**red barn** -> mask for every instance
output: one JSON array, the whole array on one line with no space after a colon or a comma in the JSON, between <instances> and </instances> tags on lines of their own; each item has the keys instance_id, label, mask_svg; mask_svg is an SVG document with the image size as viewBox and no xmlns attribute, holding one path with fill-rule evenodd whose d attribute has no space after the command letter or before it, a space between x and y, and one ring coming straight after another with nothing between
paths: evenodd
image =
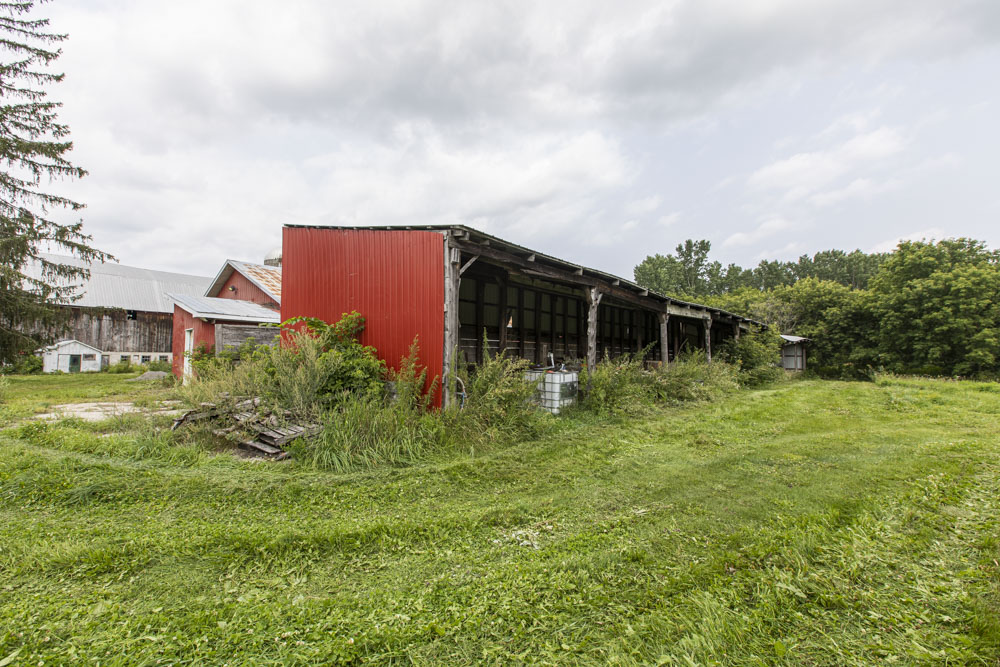
<instances>
[{"instance_id":1,"label":"red barn","mask_svg":"<svg viewBox=\"0 0 1000 667\"><path fill-rule=\"evenodd\" d=\"M197 349L222 350L228 345L238 347L248 337L260 342L270 342L274 337L275 331L259 328L261 323L278 323L281 298L281 268L231 260L227 260L206 291L205 296L174 294L169 295L174 301L172 349L173 353L172 369L175 376L182 377L190 373L189 355Z\"/></svg>"},{"instance_id":2,"label":"red barn","mask_svg":"<svg viewBox=\"0 0 1000 667\"><path fill-rule=\"evenodd\" d=\"M561 361L594 364L601 355L617 356L646 350L646 359L668 361L685 348L703 348L710 359L712 346L749 328L750 320L728 312L659 295L628 280L539 253L464 226L387 227L323 227L286 225L283 230L283 256L281 320L303 315L333 322L349 311L358 311L367 319L361 342L375 347L389 366L396 368L415 337L419 340L421 361L430 376L443 379L444 395L436 397L436 402L447 401L447 372L459 351L469 363L481 361L484 334L491 351L502 351L542 364Z\"/></svg>"}]
</instances>

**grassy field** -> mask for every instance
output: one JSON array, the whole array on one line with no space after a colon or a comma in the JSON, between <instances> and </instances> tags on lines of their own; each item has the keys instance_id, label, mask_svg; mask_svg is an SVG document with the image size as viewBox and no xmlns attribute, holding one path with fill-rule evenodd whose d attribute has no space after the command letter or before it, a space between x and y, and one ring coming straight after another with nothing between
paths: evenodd
<instances>
[{"instance_id":1,"label":"grassy field","mask_svg":"<svg viewBox=\"0 0 1000 667\"><path fill-rule=\"evenodd\" d=\"M344 475L318 472L295 463L252 463L211 449L189 434L161 434L139 418L99 424L15 425L0 433L0 664L322 664L342 662L637 664L997 664L1000 653L1000 384L885 379L878 383L794 382L737 394L723 402L660 411L640 419L610 423L582 415L558 420L545 438L484 456L473 452L410 467ZM35 411L31 401L60 401L70 391L39 399L40 388L16 381L10 390L19 415ZM106 396L138 392L153 401L164 390L129 388L101 377Z\"/></svg>"}]
</instances>

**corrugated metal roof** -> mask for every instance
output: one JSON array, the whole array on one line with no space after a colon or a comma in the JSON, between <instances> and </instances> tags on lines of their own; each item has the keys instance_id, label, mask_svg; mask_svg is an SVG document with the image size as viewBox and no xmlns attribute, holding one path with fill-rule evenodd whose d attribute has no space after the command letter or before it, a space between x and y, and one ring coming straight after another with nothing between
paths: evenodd
<instances>
[{"instance_id":1,"label":"corrugated metal roof","mask_svg":"<svg viewBox=\"0 0 1000 667\"><path fill-rule=\"evenodd\" d=\"M590 276L611 282L641 294L661 301L730 317L740 321L749 322L760 325L764 324L748 318L728 311L667 296L641 286L634 282L606 272L576 264L526 248L464 225L382 226L363 226L305 225L285 224L290 228L321 228L347 230L398 231L413 230L417 231L458 232L479 243L485 242L493 247L512 253L530 257L535 261L585 276Z\"/></svg>"},{"instance_id":2,"label":"corrugated metal roof","mask_svg":"<svg viewBox=\"0 0 1000 667\"><path fill-rule=\"evenodd\" d=\"M232 299L176 294L168 295L175 301L177 305L198 318L237 321L276 323L280 323L280 314L276 311L251 302Z\"/></svg>"},{"instance_id":3,"label":"corrugated metal roof","mask_svg":"<svg viewBox=\"0 0 1000 667\"><path fill-rule=\"evenodd\" d=\"M101 350L93 346L74 339L66 339L68 340L63 340L43 348L43 350L51 351L69 344L76 344L93 350L98 353L102 352Z\"/></svg>"},{"instance_id":4,"label":"corrugated metal roof","mask_svg":"<svg viewBox=\"0 0 1000 667\"><path fill-rule=\"evenodd\" d=\"M803 337L790 335L781 335L781 338L787 342L792 344L802 342L809 342L811 339Z\"/></svg>"},{"instance_id":5,"label":"corrugated metal roof","mask_svg":"<svg viewBox=\"0 0 1000 667\"><path fill-rule=\"evenodd\" d=\"M41 253L42 258L51 262L89 268L90 279L67 281L67 285L79 285L77 292L82 297L69 305L87 307L121 308L128 310L169 313L173 312L173 303L167 296L167 292L182 293L202 293L212 279L206 277L152 270L112 263L89 263L75 257ZM24 269L24 273L33 278L41 278L41 265L37 262L29 262Z\"/></svg>"},{"instance_id":6,"label":"corrugated metal roof","mask_svg":"<svg viewBox=\"0 0 1000 667\"><path fill-rule=\"evenodd\" d=\"M239 272L271 298L280 306L281 300L281 268L228 259L203 294L210 297L217 295L235 270Z\"/></svg>"}]
</instances>

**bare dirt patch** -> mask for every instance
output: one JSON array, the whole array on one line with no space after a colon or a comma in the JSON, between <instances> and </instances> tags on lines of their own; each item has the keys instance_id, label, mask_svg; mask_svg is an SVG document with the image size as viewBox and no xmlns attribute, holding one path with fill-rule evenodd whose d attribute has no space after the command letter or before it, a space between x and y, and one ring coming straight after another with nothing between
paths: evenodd
<instances>
[{"instance_id":1,"label":"bare dirt patch","mask_svg":"<svg viewBox=\"0 0 1000 667\"><path fill-rule=\"evenodd\" d=\"M138 413L148 415L159 415L176 416L182 414L184 410L177 408L181 404L177 401L164 401L160 407L154 408L138 406L131 402L98 402L65 404L52 407L50 412L37 415L33 418L41 420L56 420L74 418L95 422L127 414Z\"/></svg>"}]
</instances>

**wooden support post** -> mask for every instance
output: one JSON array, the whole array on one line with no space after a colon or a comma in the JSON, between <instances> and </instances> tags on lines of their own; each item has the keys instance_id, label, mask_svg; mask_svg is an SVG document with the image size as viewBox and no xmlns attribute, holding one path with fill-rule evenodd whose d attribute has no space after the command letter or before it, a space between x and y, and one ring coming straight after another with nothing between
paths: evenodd
<instances>
[{"instance_id":1,"label":"wooden support post","mask_svg":"<svg viewBox=\"0 0 1000 667\"><path fill-rule=\"evenodd\" d=\"M669 314L662 312L659 315L660 337L661 363L662 365L666 365L669 361Z\"/></svg>"},{"instance_id":2,"label":"wooden support post","mask_svg":"<svg viewBox=\"0 0 1000 667\"><path fill-rule=\"evenodd\" d=\"M444 302L445 327L442 378L442 402L445 407L449 406L454 400L451 389L452 379L452 373L457 363L456 355L459 344L459 330L460 326L458 308L461 277L460 267L461 257L461 251L453 245L451 234L445 234L445 297Z\"/></svg>"},{"instance_id":3,"label":"wooden support post","mask_svg":"<svg viewBox=\"0 0 1000 667\"><path fill-rule=\"evenodd\" d=\"M499 300L498 308L499 332L498 338L499 354L505 353L507 346L508 331L507 326L509 321L507 297L507 280L498 278Z\"/></svg>"},{"instance_id":4,"label":"wooden support post","mask_svg":"<svg viewBox=\"0 0 1000 667\"><path fill-rule=\"evenodd\" d=\"M711 333L712 321L710 317L703 320L704 328L704 343L707 362L711 362L712 358L711 341Z\"/></svg>"},{"instance_id":5,"label":"wooden support post","mask_svg":"<svg viewBox=\"0 0 1000 667\"><path fill-rule=\"evenodd\" d=\"M588 307L587 326L587 368L592 371L596 366L597 360L598 308L603 295L596 287L592 287L586 290L586 294Z\"/></svg>"},{"instance_id":6,"label":"wooden support post","mask_svg":"<svg viewBox=\"0 0 1000 667\"><path fill-rule=\"evenodd\" d=\"M734 332L734 339L738 341L740 337L741 333L739 324L739 320L734 320L733 326Z\"/></svg>"}]
</instances>

